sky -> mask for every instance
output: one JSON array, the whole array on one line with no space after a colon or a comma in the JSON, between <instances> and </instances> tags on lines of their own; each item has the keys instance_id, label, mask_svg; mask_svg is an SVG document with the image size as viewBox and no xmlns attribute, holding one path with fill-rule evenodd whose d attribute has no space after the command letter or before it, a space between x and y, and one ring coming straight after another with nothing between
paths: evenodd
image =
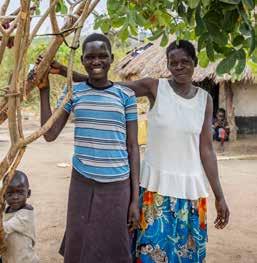
<instances>
[{"instance_id":1,"label":"sky","mask_svg":"<svg viewBox=\"0 0 257 263\"><path fill-rule=\"evenodd\" d=\"M93 31L93 28L94 18L92 14L87 20L84 27L82 31L82 35L88 34L89 33ZM51 33L51 25L49 20L46 20L38 32L38 34L42 34ZM21 1L15 0L11 0L10 3L7 13L8 14L12 11L13 11L19 7L19 2ZM100 0L99 4L97 5L96 10L99 13L104 13L106 9L106 0ZM41 12L42 13L48 8L50 0L41 0L40 6ZM32 23L31 25L33 29L33 27L39 19L38 17L32 19ZM60 28L64 20L62 17L58 17L58 21Z\"/></svg>"}]
</instances>

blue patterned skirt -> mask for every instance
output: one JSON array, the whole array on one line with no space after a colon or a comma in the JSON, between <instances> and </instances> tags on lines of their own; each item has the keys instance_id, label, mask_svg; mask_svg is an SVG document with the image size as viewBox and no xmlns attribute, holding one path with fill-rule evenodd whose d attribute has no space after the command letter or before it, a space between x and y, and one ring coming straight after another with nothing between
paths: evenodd
<instances>
[{"instance_id":1,"label":"blue patterned skirt","mask_svg":"<svg viewBox=\"0 0 257 263\"><path fill-rule=\"evenodd\" d=\"M157 193L147 191L143 187L140 190L140 229L136 231L134 239L135 239L133 252L134 256L134 262L139 263L203 263L206 255L207 229L206 218L207 209L206 208L206 198L201 198L195 201L164 196Z\"/></svg>"}]
</instances>

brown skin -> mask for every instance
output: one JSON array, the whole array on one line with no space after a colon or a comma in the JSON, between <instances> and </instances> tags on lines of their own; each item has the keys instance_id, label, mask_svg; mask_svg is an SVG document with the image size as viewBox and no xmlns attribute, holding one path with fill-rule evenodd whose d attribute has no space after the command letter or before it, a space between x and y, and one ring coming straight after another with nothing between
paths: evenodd
<instances>
[{"instance_id":1,"label":"brown skin","mask_svg":"<svg viewBox=\"0 0 257 263\"><path fill-rule=\"evenodd\" d=\"M228 224L230 213L224 197L218 174L217 161L215 152L212 143L212 131L211 133L213 110L213 103L210 94L208 97L204 121L200 137L200 154L202 163L207 177L215 197L215 201L217 216L214 222L216 229L223 229ZM167 66L173 77L169 82L171 86L176 93L184 98L189 99L195 96L197 88L192 85L192 76L194 72L195 63L189 55L182 49L174 49L168 55L167 62ZM157 79L145 78L140 80L127 82L122 84L127 86L136 92L136 97L147 96L150 102L151 107L153 106L157 95L158 85L159 81ZM73 81L82 81L88 78L87 76L74 72L73 77ZM61 66L62 72L64 72L64 66Z\"/></svg>"},{"instance_id":2,"label":"brown skin","mask_svg":"<svg viewBox=\"0 0 257 263\"><path fill-rule=\"evenodd\" d=\"M9 207L8 207L7 211L10 213L15 212L21 209L27 209L31 210L32 208L30 205L26 204L27 198L29 198L31 194L31 190L30 190L27 182L24 177L20 176L16 177L14 177L14 178L9 185L5 194L5 200Z\"/></svg>"},{"instance_id":3,"label":"brown skin","mask_svg":"<svg viewBox=\"0 0 257 263\"><path fill-rule=\"evenodd\" d=\"M113 56L104 42L100 41L88 42L81 57L81 61L85 68L88 74L87 80L94 88L102 89L110 85L111 83L108 79L108 72L113 61ZM131 171L131 200L128 215L128 224L130 230L135 229L139 223L139 210L138 206L139 190L139 165L140 161L139 148L137 140L137 121L131 121L126 123L127 135L127 143L128 155ZM48 75L47 73L38 85L40 90L41 112L41 126L49 119L52 114L49 99L50 86L49 83ZM64 109L61 115L54 125L44 136L47 141L51 141L55 140L67 122L69 115ZM53 67L57 64L53 63L50 70L51 73L55 73L59 70Z\"/></svg>"}]
</instances>

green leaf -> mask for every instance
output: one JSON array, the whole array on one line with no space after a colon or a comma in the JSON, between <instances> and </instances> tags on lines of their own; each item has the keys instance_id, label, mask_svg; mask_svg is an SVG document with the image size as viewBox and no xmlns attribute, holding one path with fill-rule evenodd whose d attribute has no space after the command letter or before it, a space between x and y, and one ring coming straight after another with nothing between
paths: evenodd
<instances>
[{"instance_id":1,"label":"green leaf","mask_svg":"<svg viewBox=\"0 0 257 263\"><path fill-rule=\"evenodd\" d=\"M255 5L254 1L252 0L242 0L243 5L248 9L250 9L250 10L254 9Z\"/></svg>"},{"instance_id":2,"label":"green leaf","mask_svg":"<svg viewBox=\"0 0 257 263\"><path fill-rule=\"evenodd\" d=\"M201 10L199 5L198 8L197 7L195 17L196 21L196 25L195 32L196 36L200 36L202 34L206 31L206 26L201 16Z\"/></svg>"},{"instance_id":3,"label":"green leaf","mask_svg":"<svg viewBox=\"0 0 257 263\"><path fill-rule=\"evenodd\" d=\"M64 4L61 5L61 11L60 9L61 14L67 14L68 13L68 9L66 5Z\"/></svg>"},{"instance_id":4,"label":"green leaf","mask_svg":"<svg viewBox=\"0 0 257 263\"><path fill-rule=\"evenodd\" d=\"M209 36L209 34L207 33L205 33L201 35L198 40L198 52L200 52L206 45L206 41L208 40Z\"/></svg>"},{"instance_id":5,"label":"green leaf","mask_svg":"<svg viewBox=\"0 0 257 263\"><path fill-rule=\"evenodd\" d=\"M222 47L217 44L214 42L213 43L213 47L216 53L223 54L223 56L226 56L230 54L234 49L224 46L226 47L222 46L224 47Z\"/></svg>"},{"instance_id":6,"label":"green leaf","mask_svg":"<svg viewBox=\"0 0 257 263\"><path fill-rule=\"evenodd\" d=\"M240 75L244 70L246 65L246 55L244 50L242 49L241 49L237 51L237 64L235 70L236 75Z\"/></svg>"},{"instance_id":7,"label":"green leaf","mask_svg":"<svg viewBox=\"0 0 257 263\"><path fill-rule=\"evenodd\" d=\"M189 8L188 9L186 15L187 23L192 26L194 22L194 11L196 10Z\"/></svg>"},{"instance_id":8,"label":"green leaf","mask_svg":"<svg viewBox=\"0 0 257 263\"><path fill-rule=\"evenodd\" d=\"M168 13L164 12L161 12L160 10L156 10L158 11L154 12L154 17L155 15L158 20L159 25L162 26L166 26L170 25L171 21L171 17Z\"/></svg>"},{"instance_id":9,"label":"green leaf","mask_svg":"<svg viewBox=\"0 0 257 263\"><path fill-rule=\"evenodd\" d=\"M239 15L237 10L231 10L233 11L228 11L224 12L224 21L222 26L224 30L224 31L228 32L232 32L238 23L238 21Z\"/></svg>"},{"instance_id":10,"label":"green leaf","mask_svg":"<svg viewBox=\"0 0 257 263\"><path fill-rule=\"evenodd\" d=\"M255 49L251 56L252 61L255 63L257 63L257 49Z\"/></svg>"},{"instance_id":11,"label":"green leaf","mask_svg":"<svg viewBox=\"0 0 257 263\"><path fill-rule=\"evenodd\" d=\"M216 69L217 74L220 75L227 73L229 73L234 66L236 62L237 58L237 51L233 51L228 57L226 57L221 61L219 63Z\"/></svg>"},{"instance_id":12,"label":"green leaf","mask_svg":"<svg viewBox=\"0 0 257 263\"><path fill-rule=\"evenodd\" d=\"M108 19L104 19L106 20L103 20L100 26L102 32L104 33L108 33L109 32L111 27L110 20Z\"/></svg>"},{"instance_id":13,"label":"green leaf","mask_svg":"<svg viewBox=\"0 0 257 263\"><path fill-rule=\"evenodd\" d=\"M250 47L248 54L251 55L253 51L254 51L256 46L255 31L253 28L251 31Z\"/></svg>"},{"instance_id":14,"label":"green leaf","mask_svg":"<svg viewBox=\"0 0 257 263\"><path fill-rule=\"evenodd\" d=\"M208 23L207 26L210 36L212 37L214 42L221 46L225 46L227 44L228 38L228 37L224 32L220 31L219 27L214 24L210 23Z\"/></svg>"},{"instance_id":15,"label":"green leaf","mask_svg":"<svg viewBox=\"0 0 257 263\"><path fill-rule=\"evenodd\" d=\"M245 40L243 36L241 35L237 35L232 41L233 46L238 46L242 44L243 44L244 40Z\"/></svg>"},{"instance_id":16,"label":"green leaf","mask_svg":"<svg viewBox=\"0 0 257 263\"><path fill-rule=\"evenodd\" d=\"M182 17L185 15L186 11L186 9L182 1L178 6L177 11L178 15Z\"/></svg>"},{"instance_id":17,"label":"green leaf","mask_svg":"<svg viewBox=\"0 0 257 263\"><path fill-rule=\"evenodd\" d=\"M164 32L162 37L160 45L163 47L167 45L168 44L168 40L169 40L167 35L166 32Z\"/></svg>"},{"instance_id":18,"label":"green leaf","mask_svg":"<svg viewBox=\"0 0 257 263\"><path fill-rule=\"evenodd\" d=\"M135 22L138 24L136 25L143 27L146 23L146 21L141 14L140 16L137 12L135 16Z\"/></svg>"},{"instance_id":19,"label":"green leaf","mask_svg":"<svg viewBox=\"0 0 257 263\"><path fill-rule=\"evenodd\" d=\"M199 64L202 68L206 68L208 66L209 62L208 56L207 55L206 50L201 51L198 55L199 63Z\"/></svg>"},{"instance_id":20,"label":"green leaf","mask_svg":"<svg viewBox=\"0 0 257 263\"><path fill-rule=\"evenodd\" d=\"M200 0L188 0L188 4L191 9L195 9L198 5L200 2Z\"/></svg>"},{"instance_id":21,"label":"green leaf","mask_svg":"<svg viewBox=\"0 0 257 263\"><path fill-rule=\"evenodd\" d=\"M204 7L208 7L208 6L211 2L211 0L201 0L202 3Z\"/></svg>"},{"instance_id":22,"label":"green leaf","mask_svg":"<svg viewBox=\"0 0 257 263\"><path fill-rule=\"evenodd\" d=\"M220 0L218 1L223 2L229 4L239 4L240 2L240 0Z\"/></svg>"},{"instance_id":23,"label":"green leaf","mask_svg":"<svg viewBox=\"0 0 257 263\"><path fill-rule=\"evenodd\" d=\"M214 54L214 50L212 41L209 39L208 38L206 45L206 52L208 57L210 61L214 61L215 59Z\"/></svg>"},{"instance_id":24,"label":"green leaf","mask_svg":"<svg viewBox=\"0 0 257 263\"><path fill-rule=\"evenodd\" d=\"M112 21L112 26L116 28L118 28L122 26L125 22L126 21L126 17L118 17Z\"/></svg>"},{"instance_id":25,"label":"green leaf","mask_svg":"<svg viewBox=\"0 0 257 263\"><path fill-rule=\"evenodd\" d=\"M136 36L138 35L138 32L136 27L130 24L129 27L131 35Z\"/></svg>"},{"instance_id":26,"label":"green leaf","mask_svg":"<svg viewBox=\"0 0 257 263\"><path fill-rule=\"evenodd\" d=\"M246 36L250 36L251 34L251 32L248 25L246 23L242 23L240 26L239 30L242 34Z\"/></svg>"},{"instance_id":27,"label":"green leaf","mask_svg":"<svg viewBox=\"0 0 257 263\"><path fill-rule=\"evenodd\" d=\"M119 9L120 9L121 6L123 1L115 0L107 0L107 7L108 13L114 13Z\"/></svg>"},{"instance_id":28,"label":"green leaf","mask_svg":"<svg viewBox=\"0 0 257 263\"><path fill-rule=\"evenodd\" d=\"M56 8L57 9L55 9L58 14L59 12L63 14L67 14L68 10L68 9L64 1L65 0L59 0L57 3Z\"/></svg>"},{"instance_id":29,"label":"green leaf","mask_svg":"<svg viewBox=\"0 0 257 263\"><path fill-rule=\"evenodd\" d=\"M204 16L204 18L203 18L206 24L213 24L217 27L219 27L222 22L223 18L223 14L219 11L221 10L212 10L211 8L211 10L207 12Z\"/></svg>"},{"instance_id":30,"label":"green leaf","mask_svg":"<svg viewBox=\"0 0 257 263\"><path fill-rule=\"evenodd\" d=\"M158 29L158 30L154 32L152 36L148 38L150 41L153 41L159 38L163 33L164 32L163 29Z\"/></svg>"},{"instance_id":31,"label":"green leaf","mask_svg":"<svg viewBox=\"0 0 257 263\"><path fill-rule=\"evenodd\" d=\"M59 2L57 2L55 9L57 13L60 12L61 8L61 3Z\"/></svg>"},{"instance_id":32,"label":"green leaf","mask_svg":"<svg viewBox=\"0 0 257 263\"><path fill-rule=\"evenodd\" d=\"M118 34L118 35L123 42L128 39L129 35L128 26L126 25L124 25Z\"/></svg>"}]
</instances>

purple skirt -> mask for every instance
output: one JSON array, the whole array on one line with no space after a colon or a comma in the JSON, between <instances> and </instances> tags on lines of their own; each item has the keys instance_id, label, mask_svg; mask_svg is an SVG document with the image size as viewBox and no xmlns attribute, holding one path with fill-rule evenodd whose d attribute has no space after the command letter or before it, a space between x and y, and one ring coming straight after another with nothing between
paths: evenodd
<instances>
[{"instance_id":1,"label":"purple skirt","mask_svg":"<svg viewBox=\"0 0 257 263\"><path fill-rule=\"evenodd\" d=\"M127 227L128 210L130 199L130 180L108 183L100 183L86 178L82 176L73 168L69 194L66 231L60 250L60 254L64 255L64 263L97 263L101 262L108 263L128 263L132 262L129 240L128 225Z\"/></svg>"}]
</instances>

